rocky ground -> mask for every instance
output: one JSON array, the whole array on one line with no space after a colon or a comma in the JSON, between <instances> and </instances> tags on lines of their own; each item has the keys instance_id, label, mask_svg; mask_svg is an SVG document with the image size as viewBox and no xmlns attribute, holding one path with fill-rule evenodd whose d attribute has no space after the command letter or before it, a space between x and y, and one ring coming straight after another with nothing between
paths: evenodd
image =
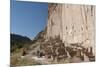
<instances>
[{"instance_id":1,"label":"rocky ground","mask_svg":"<svg viewBox=\"0 0 100 67\"><path fill-rule=\"evenodd\" d=\"M59 64L66 63L75 63L84 62L88 62L91 61L89 62L95 61L95 56L93 56L92 51L92 47L90 52L86 52L89 50L83 47L78 45L78 43L72 44L71 45L73 46L66 47L59 38L58 36L58 38L49 40L50 41L45 41L43 42L39 41L35 43L36 45L30 47L30 50L28 49L26 54L20 57L23 58L32 59L39 63L40 64L57 64L61 63ZM36 46L37 45L39 46Z\"/></svg>"}]
</instances>

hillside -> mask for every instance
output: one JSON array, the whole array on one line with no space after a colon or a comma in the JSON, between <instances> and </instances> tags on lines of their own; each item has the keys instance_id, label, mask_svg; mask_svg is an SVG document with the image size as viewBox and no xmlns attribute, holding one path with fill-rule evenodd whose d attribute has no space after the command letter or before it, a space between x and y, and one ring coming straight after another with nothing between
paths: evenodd
<instances>
[{"instance_id":1,"label":"hillside","mask_svg":"<svg viewBox=\"0 0 100 67\"><path fill-rule=\"evenodd\" d=\"M11 43L11 52L15 51L16 49L20 49L20 48L26 47L27 45L25 45L31 42L31 39L28 38L28 37L25 37L26 36L18 35L18 34L10 34L10 38L11 40L10 40L10 43ZM29 46L29 45L28 46Z\"/></svg>"}]
</instances>

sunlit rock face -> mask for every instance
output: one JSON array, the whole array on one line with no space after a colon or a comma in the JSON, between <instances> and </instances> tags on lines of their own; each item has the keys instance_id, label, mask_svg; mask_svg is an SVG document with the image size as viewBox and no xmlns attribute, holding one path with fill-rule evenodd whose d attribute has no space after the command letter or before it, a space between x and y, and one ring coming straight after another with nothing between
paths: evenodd
<instances>
[{"instance_id":1,"label":"sunlit rock face","mask_svg":"<svg viewBox=\"0 0 100 67\"><path fill-rule=\"evenodd\" d=\"M58 36L60 36L60 38L65 45L66 46L70 46L74 44L78 44L76 45L81 46L85 48L89 48L87 49L90 53L92 47L93 56L94 54L95 56L95 6L93 5L74 5L70 4L72 5L68 4L49 4L48 13L48 20L46 32L46 40L49 40L50 38L54 38L53 39L57 37Z\"/></svg>"}]
</instances>

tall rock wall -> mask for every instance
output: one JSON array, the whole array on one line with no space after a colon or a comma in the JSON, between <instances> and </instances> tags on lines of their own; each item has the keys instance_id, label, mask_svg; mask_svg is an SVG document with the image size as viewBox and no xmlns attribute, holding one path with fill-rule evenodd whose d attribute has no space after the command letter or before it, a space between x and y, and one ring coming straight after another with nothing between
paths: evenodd
<instances>
[{"instance_id":1,"label":"tall rock wall","mask_svg":"<svg viewBox=\"0 0 100 67\"><path fill-rule=\"evenodd\" d=\"M60 38L63 42L65 45L66 46L70 46L70 44L77 43L82 46L86 48L88 48L92 47L93 49L93 54L95 54L95 6L91 5L76 5L72 4L74 5L70 4L72 5L68 4L49 4L48 13L49 13L48 18L46 38L47 39L49 40L50 38L54 38L58 36L60 36Z\"/></svg>"}]
</instances>

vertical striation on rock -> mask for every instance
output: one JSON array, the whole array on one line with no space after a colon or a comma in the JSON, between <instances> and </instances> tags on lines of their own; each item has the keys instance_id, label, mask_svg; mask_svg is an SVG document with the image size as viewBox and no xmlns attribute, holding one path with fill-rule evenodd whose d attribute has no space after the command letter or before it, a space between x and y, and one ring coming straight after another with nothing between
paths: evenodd
<instances>
[{"instance_id":1,"label":"vertical striation on rock","mask_svg":"<svg viewBox=\"0 0 100 67\"><path fill-rule=\"evenodd\" d=\"M55 37L60 36L60 38L65 45L66 46L70 46L72 44L76 44L76 43L81 46L85 48L89 48L88 49L89 52L91 47L92 47L93 54L95 55L95 6L93 5L76 5L72 4L74 5L70 4L72 5L68 4L49 4L48 13L48 21L47 25L46 38L48 40L51 38L57 38Z\"/></svg>"}]
</instances>

